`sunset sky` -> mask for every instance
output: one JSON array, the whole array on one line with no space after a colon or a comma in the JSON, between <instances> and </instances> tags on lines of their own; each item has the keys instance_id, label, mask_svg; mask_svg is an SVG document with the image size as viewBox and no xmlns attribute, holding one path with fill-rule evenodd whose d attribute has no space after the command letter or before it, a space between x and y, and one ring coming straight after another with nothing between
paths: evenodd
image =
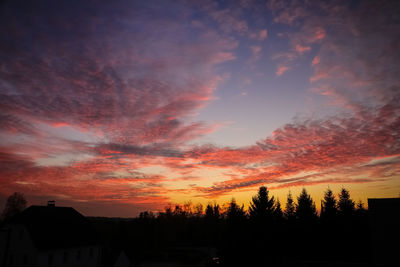
<instances>
[{"instance_id":1,"label":"sunset sky","mask_svg":"<svg viewBox=\"0 0 400 267\"><path fill-rule=\"evenodd\" d=\"M234 1L192 0L100 1L21 1L13 0L0 3L0 205L2 210L7 196L17 191L23 193L30 204L46 204L47 200L56 200L56 205L73 206L86 215L130 217L144 210L160 210L171 203L225 203L233 197L247 206L260 185L265 185L284 205L289 189L295 197L305 186L317 204L328 186L337 194L342 187L348 188L354 201L375 197L399 197L400 190L400 1L371 0L349 1L248 0Z\"/></svg>"}]
</instances>

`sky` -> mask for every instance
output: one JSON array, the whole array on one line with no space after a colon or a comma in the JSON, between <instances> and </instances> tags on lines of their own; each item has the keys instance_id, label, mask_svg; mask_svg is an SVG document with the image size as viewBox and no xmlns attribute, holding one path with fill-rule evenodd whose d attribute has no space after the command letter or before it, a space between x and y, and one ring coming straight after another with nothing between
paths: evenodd
<instances>
[{"instance_id":1,"label":"sky","mask_svg":"<svg viewBox=\"0 0 400 267\"><path fill-rule=\"evenodd\" d=\"M22 192L30 204L46 204L48 200L56 200L56 205L75 207L85 215L132 217L145 210L156 211L174 203L226 203L233 198L246 206L262 184L284 205L289 190L296 197L304 186L318 206L325 190L330 187L336 195L342 187L347 188L355 201L378 197L400 197L400 1L337 1L263 0L217 1L210 0L84 1L1 1L0 8L0 205L4 206L6 198L14 192Z\"/></svg>"}]
</instances>

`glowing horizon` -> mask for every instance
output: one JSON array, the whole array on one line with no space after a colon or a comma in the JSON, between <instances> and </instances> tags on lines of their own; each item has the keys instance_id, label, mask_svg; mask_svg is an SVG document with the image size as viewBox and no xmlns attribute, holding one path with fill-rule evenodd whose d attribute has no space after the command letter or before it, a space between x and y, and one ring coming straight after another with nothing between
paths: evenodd
<instances>
[{"instance_id":1,"label":"glowing horizon","mask_svg":"<svg viewBox=\"0 0 400 267\"><path fill-rule=\"evenodd\" d=\"M399 76L400 48L399 41L400 25L394 19L400 8L391 1L334 1L305 3L296 0L264 2L255 0L229 1L130 1L121 0L80 3L65 1L45 1L40 4L6 1L0 8L0 102L0 205L13 192L23 192L30 204L44 204L51 198L58 203L76 207L86 215L119 216L133 216L144 210L160 210L170 203L206 203L210 201L224 203L233 198L247 206L260 185L265 185L284 207L289 188L295 198L304 186L319 207L319 202L328 186L337 194L341 187L348 188L354 201L377 197L398 197L400 192L400 86Z\"/></svg>"}]
</instances>

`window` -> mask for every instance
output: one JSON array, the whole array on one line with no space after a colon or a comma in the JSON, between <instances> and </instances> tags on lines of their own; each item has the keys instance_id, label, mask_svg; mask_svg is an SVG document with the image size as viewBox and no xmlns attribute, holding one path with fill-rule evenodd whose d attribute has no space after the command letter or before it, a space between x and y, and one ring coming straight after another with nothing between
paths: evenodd
<instances>
[{"instance_id":1,"label":"window","mask_svg":"<svg viewBox=\"0 0 400 267\"><path fill-rule=\"evenodd\" d=\"M69 257L68 252L69 251L65 251L63 257L63 263L67 263L68 261L68 255Z\"/></svg>"},{"instance_id":2,"label":"window","mask_svg":"<svg viewBox=\"0 0 400 267\"><path fill-rule=\"evenodd\" d=\"M49 253L48 256L48 265L51 266L53 265L53 259L54 257L52 253Z\"/></svg>"}]
</instances>

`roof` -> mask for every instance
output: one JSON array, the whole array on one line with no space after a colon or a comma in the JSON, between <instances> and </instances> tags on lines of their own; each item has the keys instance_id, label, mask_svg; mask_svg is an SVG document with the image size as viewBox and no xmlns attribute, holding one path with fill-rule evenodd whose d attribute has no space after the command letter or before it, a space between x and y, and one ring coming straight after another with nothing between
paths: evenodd
<instances>
[{"instance_id":1,"label":"roof","mask_svg":"<svg viewBox=\"0 0 400 267\"><path fill-rule=\"evenodd\" d=\"M18 224L22 224L26 226L32 238L35 245L38 249L45 249L64 248L91 245L96 244L96 240L94 232L90 224L85 217L74 209L70 207L40 206L30 206L14 218L10 223Z\"/></svg>"}]
</instances>

